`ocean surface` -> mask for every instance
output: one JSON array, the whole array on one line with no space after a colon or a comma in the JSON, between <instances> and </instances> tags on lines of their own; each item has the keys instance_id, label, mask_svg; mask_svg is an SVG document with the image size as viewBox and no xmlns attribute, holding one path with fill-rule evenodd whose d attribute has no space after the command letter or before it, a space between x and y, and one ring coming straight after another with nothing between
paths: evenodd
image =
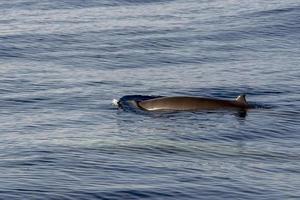
<instances>
[{"instance_id":1,"label":"ocean surface","mask_svg":"<svg viewBox=\"0 0 300 200\"><path fill-rule=\"evenodd\" d=\"M64 0L0 0L0 199L164 199L208 199L212 200L233 199L253 200L268 199L300 199L300 2L296 0L240 0ZM111 104L112 100L127 95L201 96L228 99L233 99L245 92L248 101L265 107L250 110L244 118L231 111L209 112L188 112L144 114L121 110Z\"/></svg>"}]
</instances>

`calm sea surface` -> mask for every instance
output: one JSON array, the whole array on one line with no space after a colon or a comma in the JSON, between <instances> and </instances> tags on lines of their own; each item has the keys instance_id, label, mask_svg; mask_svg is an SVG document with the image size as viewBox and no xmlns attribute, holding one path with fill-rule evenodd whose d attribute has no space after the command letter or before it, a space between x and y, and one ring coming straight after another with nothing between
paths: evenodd
<instances>
[{"instance_id":1,"label":"calm sea surface","mask_svg":"<svg viewBox=\"0 0 300 200\"><path fill-rule=\"evenodd\" d=\"M0 199L221 199L300 199L300 13L300 2L296 0L245 0L239 1L203 0L12 0L0 0ZM232 99L244 92L249 102L261 104L268 108L252 109L244 119L231 112L217 112L213 113L189 112L147 115L119 110L110 104L113 99L128 95L189 95Z\"/></svg>"}]
</instances>

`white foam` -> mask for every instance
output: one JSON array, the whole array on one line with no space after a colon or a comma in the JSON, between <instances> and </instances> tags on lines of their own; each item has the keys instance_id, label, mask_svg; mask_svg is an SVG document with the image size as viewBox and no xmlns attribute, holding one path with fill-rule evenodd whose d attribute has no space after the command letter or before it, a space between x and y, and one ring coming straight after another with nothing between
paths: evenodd
<instances>
[{"instance_id":1,"label":"white foam","mask_svg":"<svg viewBox=\"0 0 300 200\"><path fill-rule=\"evenodd\" d=\"M117 106L118 106L118 102L119 102L117 99L113 99L112 101L112 105Z\"/></svg>"}]
</instances>

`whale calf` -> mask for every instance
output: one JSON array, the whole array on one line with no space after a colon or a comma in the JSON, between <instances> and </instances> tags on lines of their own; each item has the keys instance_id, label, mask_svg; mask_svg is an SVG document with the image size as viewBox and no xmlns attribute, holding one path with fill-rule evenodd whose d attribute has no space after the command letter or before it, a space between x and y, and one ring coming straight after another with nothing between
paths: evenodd
<instances>
[{"instance_id":1,"label":"whale calf","mask_svg":"<svg viewBox=\"0 0 300 200\"><path fill-rule=\"evenodd\" d=\"M140 109L148 111L188 111L207 110L228 109L241 110L245 111L250 108L250 107L246 100L245 94L243 94L238 96L235 100L226 100L210 98L198 97L179 96L171 97L160 97L152 99L140 101L136 101L135 103Z\"/></svg>"}]
</instances>

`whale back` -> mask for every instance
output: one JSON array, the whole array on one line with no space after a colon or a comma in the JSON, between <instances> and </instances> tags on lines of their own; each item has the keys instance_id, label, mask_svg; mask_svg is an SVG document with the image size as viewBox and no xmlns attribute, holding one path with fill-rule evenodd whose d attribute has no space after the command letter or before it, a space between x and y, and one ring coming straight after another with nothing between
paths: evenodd
<instances>
[{"instance_id":1,"label":"whale back","mask_svg":"<svg viewBox=\"0 0 300 200\"><path fill-rule=\"evenodd\" d=\"M161 97L153 99L137 102L137 105L142 109L150 111L161 110L173 110L177 111L184 110L205 110L205 109L209 110L218 109L246 109L248 106L246 99L244 94L240 95L233 101L228 100L214 99L209 98L193 97Z\"/></svg>"}]
</instances>

